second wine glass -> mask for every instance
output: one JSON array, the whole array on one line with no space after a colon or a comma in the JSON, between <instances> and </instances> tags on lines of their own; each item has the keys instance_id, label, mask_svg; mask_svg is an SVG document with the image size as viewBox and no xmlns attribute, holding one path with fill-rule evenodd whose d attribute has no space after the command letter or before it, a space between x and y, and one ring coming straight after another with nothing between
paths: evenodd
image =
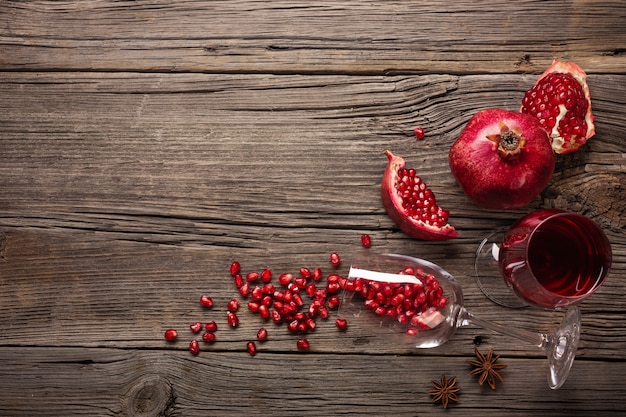
<instances>
[{"instance_id":1,"label":"second wine glass","mask_svg":"<svg viewBox=\"0 0 626 417\"><path fill-rule=\"evenodd\" d=\"M561 309L580 302L596 291L606 279L611 266L612 256L611 247L607 237L601 228L590 219L582 215L554 209L543 209L531 213L523 217L506 230L499 230L483 240L477 251L475 261L476 280L483 292L492 300L499 304L510 307L530 305L548 309Z\"/></svg>"}]
</instances>

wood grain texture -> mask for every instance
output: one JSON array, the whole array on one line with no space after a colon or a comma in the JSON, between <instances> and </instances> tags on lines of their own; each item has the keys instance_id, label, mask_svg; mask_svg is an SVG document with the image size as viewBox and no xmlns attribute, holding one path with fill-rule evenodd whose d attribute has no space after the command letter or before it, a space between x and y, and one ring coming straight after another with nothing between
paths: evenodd
<instances>
[{"instance_id":1,"label":"wood grain texture","mask_svg":"<svg viewBox=\"0 0 626 417\"><path fill-rule=\"evenodd\" d=\"M590 72L623 73L626 66L626 30L622 22L626 19L626 5L620 1L537 2L533 0L511 2L504 0L486 2L464 1L395 2L293 1L151 1L125 2L91 1L67 2L0 2L0 63L4 68L18 70L126 71L248 73L344 73L348 74L439 73L463 73L469 70L479 73L541 72L556 57L573 60Z\"/></svg>"},{"instance_id":2,"label":"wood grain texture","mask_svg":"<svg viewBox=\"0 0 626 417\"><path fill-rule=\"evenodd\" d=\"M407 2L111 1L0 2L0 415L225 416L418 415L607 416L620 415L626 407L623 375L626 370L626 239L624 142L626 97L624 4L620 2ZM466 307L481 317L536 331L553 329L564 314L536 309L507 310L488 302L473 280L473 254L484 234L542 206L581 212L601 224L611 241L614 255L612 274L601 289L582 304L582 335L572 373L564 387L554 392L546 386L546 358L538 348L471 326L459 329L448 344L418 351L383 334L374 334L355 321L346 333L337 332L332 319L319 321L308 353L296 352L297 335L249 313L243 304L239 329L226 328L226 301L239 297L227 269L232 259L240 260L246 272L270 267L276 274L319 265L329 274L328 253L338 251L342 257L341 274L360 249L360 234L371 234L374 251L403 253L430 259L454 275L463 287ZM455 183L448 166L447 151L473 112L490 107L518 109L522 95L554 57L574 60L588 71L597 133L580 152L558 157L554 177L542 194L526 208L509 212L482 210L470 202ZM434 191L461 236L453 241L429 242L410 239L391 222L380 202L379 185L386 163L385 148L405 157ZM467 366L477 336L485 337L481 350L493 346L507 365L504 383L495 391L479 386ZM441 374L458 375L462 401L446 411L432 404L426 392ZM195 357L187 352L190 322L217 320L218 340ZM268 327L270 338L253 358L244 349L261 325ZM214 309L203 309L197 301L204 292L214 297ZM179 340L172 344L162 339L168 327L179 329ZM417 142L413 127L424 126L427 138Z\"/></svg>"},{"instance_id":3,"label":"wood grain texture","mask_svg":"<svg viewBox=\"0 0 626 417\"><path fill-rule=\"evenodd\" d=\"M421 359L409 356L363 356L327 354L320 357L310 354L301 355L296 362L292 355L268 354L252 357L220 352L194 357L184 352L135 351L111 349L25 348L19 356L12 349L0 349L4 374L19 376L21 382L19 390L4 378L0 383L0 402L9 415L25 415L34 408L41 411L38 416L58 415L57 410L62 410L69 415L136 416L153 415L218 416L286 416L353 415L374 416L387 415L390 409L402 415L446 415L452 412L477 416L482 405L498 401L498 411L515 416L535 415L552 417L554 410L548 410L557 403L564 415L582 416L587 415L609 416L621 412L620 389L610 382L610 378L620 378L624 371L623 363L607 370L607 378L594 378L595 363L582 360L575 364L579 374L571 376L574 383L590 385L587 390L564 388L558 391L549 391L545 386L543 361L535 360L520 366L517 359L507 359L509 367L502 372L508 379L494 392L479 386L475 378L468 375L470 368L462 357ZM438 380L442 372L456 372L461 391L459 403L451 405L447 411L432 403L426 391L433 386L426 375ZM30 357L37 367L23 366L23 355Z\"/></svg>"}]
</instances>

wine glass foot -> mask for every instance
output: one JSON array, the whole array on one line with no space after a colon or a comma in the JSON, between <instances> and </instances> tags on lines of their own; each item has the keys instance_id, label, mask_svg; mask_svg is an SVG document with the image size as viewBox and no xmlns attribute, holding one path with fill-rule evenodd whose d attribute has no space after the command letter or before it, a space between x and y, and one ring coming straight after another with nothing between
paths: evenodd
<instances>
[{"instance_id":1,"label":"wine glass foot","mask_svg":"<svg viewBox=\"0 0 626 417\"><path fill-rule=\"evenodd\" d=\"M499 248L507 229L503 228L495 231L483 239L477 249L474 263L475 277L475 281L485 296L495 303L508 308L521 308L528 306L518 298L506 284L502 277L498 262Z\"/></svg>"},{"instance_id":2,"label":"wine glass foot","mask_svg":"<svg viewBox=\"0 0 626 417\"><path fill-rule=\"evenodd\" d=\"M548 383L551 389L556 389L563 385L569 374L575 356L580 335L581 319L579 307L574 306L569 309L559 328L554 333L547 336L546 350L549 364Z\"/></svg>"}]
</instances>

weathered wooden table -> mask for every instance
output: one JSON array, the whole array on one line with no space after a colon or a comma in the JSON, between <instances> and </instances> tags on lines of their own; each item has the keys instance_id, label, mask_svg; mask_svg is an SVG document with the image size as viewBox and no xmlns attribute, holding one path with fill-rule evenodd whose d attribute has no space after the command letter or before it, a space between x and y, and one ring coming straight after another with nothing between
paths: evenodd
<instances>
[{"instance_id":1,"label":"weathered wooden table","mask_svg":"<svg viewBox=\"0 0 626 417\"><path fill-rule=\"evenodd\" d=\"M443 1L219 1L105 1L2 1L0 12L0 414L9 416L60 415L302 416L531 415L620 415L626 411L626 238L625 234L626 12L625 2ZM540 207L555 207L585 214L603 226L613 245L614 267L604 287L582 304L583 324L578 354L568 381L558 391L547 388L545 356L535 347L473 327L462 328L445 346L418 351L351 327L346 333L337 332L332 317L307 336L312 346L308 353L296 350L296 335L241 308L239 328L226 329L226 301L239 297L229 273L230 261L239 260L246 272L270 267L275 274L318 266L330 273L329 252L341 254L343 275L365 232L372 237L371 251L404 253L429 259L454 274L464 287L466 306L483 317L534 330L549 330L563 314L535 309L509 310L487 301L472 279L473 254L484 234ZM508 212L482 210L470 202L455 183L446 161L449 147L473 112L492 106L517 110L523 94L554 58L575 61L588 72L598 133L580 152L558 157L553 181L526 209ZM378 192L387 148L406 158L433 189L461 236L453 241L434 242L414 240L398 230L383 209ZM479 338L483 352L492 346L508 366L496 391L478 384L467 363ZM457 376L461 400L444 410L425 393L442 374ZM193 357L188 350L190 322L217 320L218 340ZM264 324L271 334L253 358L246 351L246 344ZM169 326L179 329L179 341L167 344L162 334ZM216 306L204 310L197 301L203 292L212 296ZM424 126L427 138L417 142L412 130Z\"/></svg>"}]
</instances>

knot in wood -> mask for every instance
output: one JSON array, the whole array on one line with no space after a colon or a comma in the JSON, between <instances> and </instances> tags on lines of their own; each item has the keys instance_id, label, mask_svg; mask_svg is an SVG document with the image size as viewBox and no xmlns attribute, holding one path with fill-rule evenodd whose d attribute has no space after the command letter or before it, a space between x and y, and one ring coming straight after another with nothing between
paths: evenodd
<instances>
[{"instance_id":1,"label":"knot in wood","mask_svg":"<svg viewBox=\"0 0 626 417\"><path fill-rule=\"evenodd\" d=\"M171 408L175 400L172 387L167 380L159 376L145 376L138 379L129 390L122 410L124 415L135 417L152 417L168 415Z\"/></svg>"}]
</instances>

